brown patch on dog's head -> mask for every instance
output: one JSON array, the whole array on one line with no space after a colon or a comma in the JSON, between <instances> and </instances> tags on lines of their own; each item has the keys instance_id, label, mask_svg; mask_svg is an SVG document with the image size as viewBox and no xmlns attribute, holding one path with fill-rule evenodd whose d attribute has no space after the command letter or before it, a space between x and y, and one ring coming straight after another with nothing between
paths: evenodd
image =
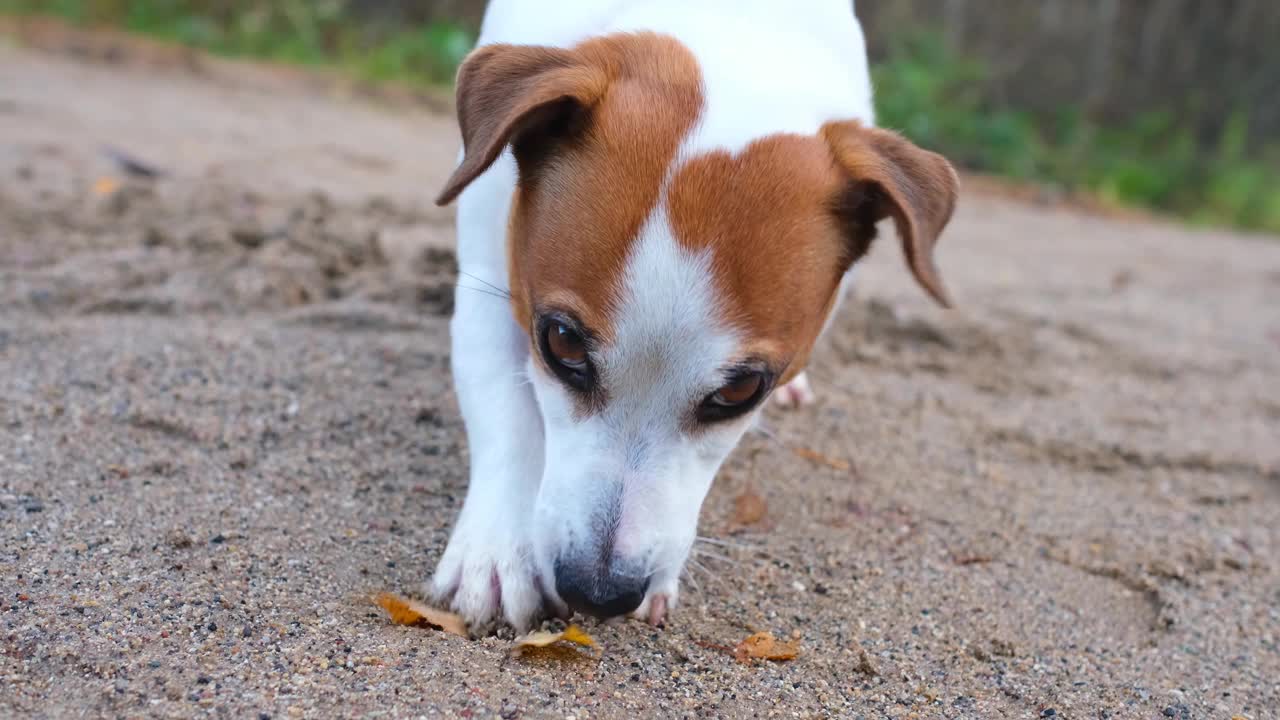
<instances>
[{"instance_id":1,"label":"brown patch on dog's head","mask_svg":"<svg viewBox=\"0 0 1280 720\"><path fill-rule=\"evenodd\" d=\"M668 198L673 233L687 248L712 252L712 267L728 320L748 338L747 352L787 366L782 383L801 371L837 296L836 291L846 270L868 250L878 221L891 215L895 220L911 270L922 286L944 306L949 301L932 259L932 250L954 207L959 186L953 169L941 156L920 149L895 134L849 121L824 125L819 136L777 135L760 139L735 156L721 150L689 160L674 175Z\"/></svg>"},{"instance_id":2,"label":"brown patch on dog's head","mask_svg":"<svg viewBox=\"0 0 1280 720\"><path fill-rule=\"evenodd\" d=\"M570 49L505 45L491 45L472 53L458 73L458 117L465 145L464 158L437 201L448 203L511 146L519 168L519 183L510 218L509 251L510 286L516 319L529 330L535 311L550 307L573 314L599 338L611 335L610 315L628 250L658 200L661 186L683 136L697 119L702 103L701 78L694 56L674 38L650 33L612 35L590 40Z\"/></svg>"}]
</instances>

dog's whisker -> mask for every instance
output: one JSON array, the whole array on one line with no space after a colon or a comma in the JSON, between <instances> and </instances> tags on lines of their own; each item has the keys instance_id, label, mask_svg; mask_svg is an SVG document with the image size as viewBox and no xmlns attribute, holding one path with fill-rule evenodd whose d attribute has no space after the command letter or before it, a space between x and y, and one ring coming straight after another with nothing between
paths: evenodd
<instances>
[{"instance_id":1,"label":"dog's whisker","mask_svg":"<svg viewBox=\"0 0 1280 720\"><path fill-rule=\"evenodd\" d=\"M738 542L705 536L697 536L694 542L735 549L754 551L758 550L760 546L755 544Z\"/></svg>"},{"instance_id":2,"label":"dog's whisker","mask_svg":"<svg viewBox=\"0 0 1280 720\"><path fill-rule=\"evenodd\" d=\"M753 424L749 429L749 431L757 433L771 439L777 439L776 433L767 425L762 420Z\"/></svg>"},{"instance_id":3,"label":"dog's whisker","mask_svg":"<svg viewBox=\"0 0 1280 720\"><path fill-rule=\"evenodd\" d=\"M460 283L456 283L455 286L460 289L465 289L504 300L507 301L511 300L510 296L482 288L474 287Z\"/></svg>"},{"instance_id":4,"label":"dog's whisker","mask_svg":"<svg viewBox=\"0 0 1280 720\"><path fill-rule=\"evenodd\" d=\"M512 378L518 381L518 385L528 385L532 383L532 375L526 370L520 370L506 377Z\"/></svg>"},{"instance_id":5,"label":"dog's whisker","mask_svg":"<svg viewBox=\"0 0 1280 720\"><path fill-rule=\"evenodd\" d=\"M480 283L510 299L511 295L509 290L491 283L471 273L465 271L459 270L459 274L475 280Z\"/></svg>"},{"instance_id":6,"label":"dog's whisker","mask_svg":"<svg viewBox=\"0 0 1280 720\"><path fill-rule=\"evenodd\" d=\"M769 560L778 560L777 556L764 550L762 545L747 543L736 542L722 539L703 536L696 536L696 542L718 547L745 552Z\"/></svg>"},{"instance_id":7,"label":"dog's whisker","mask_svg":"<svg viewBox=\"0 0 1280 720\"><path fill-rule=\"evenodd\" d=\"M696 548L694 548L692 552L699 557L722 562L739 567L742 563L726 555Z\"/></svg>"},{"instance_id":8,"label":"dog's whisker","mask_svg":"<svg viewBox=\"0 0 1280 720\"><path fill-rule=\"evenodd\" d=\"M713 581L723 588L728 588L728 583L716 573L696 560L690 557L687 567L698 571L704 574L708 579Z\"/></svg>"},{"instance_id":9,"label":"dog's whisker","mask_svg":"<svg viewBox=\"0 0 1280 720\"><path fill-rule=\"evenodd\" d=\"M681 577L687 579L692 586L693 590L699 594L702 594L702 588L696 577L694 575L690 566L686 566Z\"/></svg>"}]
</instances>

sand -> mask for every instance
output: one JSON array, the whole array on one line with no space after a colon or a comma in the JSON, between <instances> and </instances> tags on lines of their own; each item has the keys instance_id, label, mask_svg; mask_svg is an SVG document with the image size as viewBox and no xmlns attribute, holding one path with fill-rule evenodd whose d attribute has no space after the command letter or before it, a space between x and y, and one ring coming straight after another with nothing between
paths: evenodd
<instances>
[{"instance_id":1,"label":"sand","mask_svg":"<svg viewBox=\"0 0 1280 720\"><path fill-rule=\"evenodd\" d=\"M287 72L127 48L37 50L0 42L0 709L8 717L457 717L1278 718L1280 700L1280 243L1271 238L1104 217L968 191L938 259L960 309L936 310L911 283L890 235L877 246L811 371L820 402L800 413L772 409L724 467L704 508L700 542L680 606L664 631L633 622L588 628L604 649L599 659L513 659L509 633L472 640L391 624L366 598L378 589L418 593L442 551L465 489L467 449L449 379L447 324L453 293L452 212L429 204L457 153L452 120L429 103L376 100ZM801 641L792 662L741 665L724 649L760 630ZM125 153L161 172L156 178L131 177L110 153Z\"/></svg>"}]
</instances>

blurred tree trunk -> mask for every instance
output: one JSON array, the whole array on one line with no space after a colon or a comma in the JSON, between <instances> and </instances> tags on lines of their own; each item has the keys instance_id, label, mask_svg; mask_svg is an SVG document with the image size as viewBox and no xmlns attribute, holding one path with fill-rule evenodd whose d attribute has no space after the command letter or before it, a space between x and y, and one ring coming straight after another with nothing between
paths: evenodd
<instances>
[{"instance_id":1,"label":"blurred tree trunk","mask_svg":"<svg viewBox=\"0 0 1280 720\"><path fill-rule=\"evenodd\" d=\"M1249 118L1248 137L1252 145L1280 137L1280 0L1003 0L995 2L956 0L857 0L857 11L865 26L873 59L887 53L889 37L914 30L935 29L965 55L981 60L989 70L989 86L982 91L991 100L1048 116L1068 108L1082 109L1103 121L1127 121L1158 111L1172 114L1203 143L1216 142L1233 116L1243 112Z\"/></svg>"}]
</instances>

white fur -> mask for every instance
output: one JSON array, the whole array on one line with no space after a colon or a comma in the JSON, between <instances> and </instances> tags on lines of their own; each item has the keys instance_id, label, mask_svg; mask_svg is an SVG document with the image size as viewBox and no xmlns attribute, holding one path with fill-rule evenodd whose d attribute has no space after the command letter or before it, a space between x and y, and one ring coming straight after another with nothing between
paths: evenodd
<instances>
[{"instance_id":1,"label":"white fur","mask_svg":"<svg viewBox=\"0 0 1280 720\"><path fill-rule=\"evenodd\" d=\"M694 255L677 243L661 207L646 224L627 261L615 330L617 338L597 357L598 378L610 396L606 408L584 420L573 417L573 402L564 386L539 366L531 369L546 433L546 465L537 504L535 542L545 577L549 577L553 553L600 543L592 524L602 509L619 513L606 519L615 524L614 557L625 567L641 567L644 576L651 576L649 595L665 594L669 608L676 604L679 576L694 540L699 510L720 464L745 431L748 418L721 424L690 434L685 426L695 406L724 383L723 369L737 359L738 337L723 323L712 288L709 255Z\"/></svg>"},{"instance_id":2,"label":"white fur","mask_svg":"<svg viewBox=\"0 0 1280 720\"><path fill-rule=\"evenodd\" d=\"M653 576L640 615L661 595L674 607L679 577L694 538L699 510L718 467L749 425L750 416L696 433L688 433L680 421L695 403L718 386L723 368L736 359L737 338L719 319L706 259L679 247L660 207L655 209L628 259L614 343L596 360L611 397L605 410L584 420L574 418L570 396L529 354L529 342L503 299L460 287L453 324L453 372L471 451L470 483L465 505L429 589L476 624L500 618L523 629L542 605L538 585L555 605L553 565L556 554L576 543L591 542L587 519L620 497L615 555L634 561ZM674 35L694 53L703 74L705 103L699 122L683 143L676 164L715 148L738 152L755 138L779 132L812 133L828 120L856 118L872 122L871 92L862 33L847 0L559 0L552 12L542 0L491 0L479 41L570 46L591 36L616 31L650 30ZM458 253L462 286L483 287L467 276L505 286L507 216L517 177L509 151L459 196ZM786 392L812 398L802 375Z\"/></svg>"}]
</instances>

